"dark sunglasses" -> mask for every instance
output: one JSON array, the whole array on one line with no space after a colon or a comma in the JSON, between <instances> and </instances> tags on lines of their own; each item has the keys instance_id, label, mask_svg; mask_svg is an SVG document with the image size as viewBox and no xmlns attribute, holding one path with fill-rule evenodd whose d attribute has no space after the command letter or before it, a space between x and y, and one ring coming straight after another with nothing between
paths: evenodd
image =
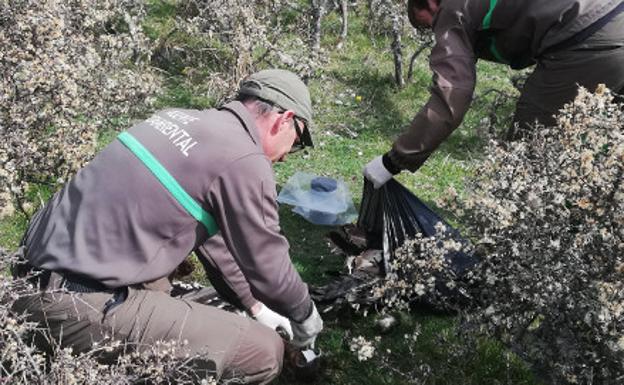
<instances>
[{"instance_id":1,"label":"dark sunglasses","mask_svg":"<svg viewBox=\"0 0 624 385\"><path fill-rule=\"evenodd\" d=\"M295 115L293 118L294 122L294 126L296 133L297 137L290 150L289 153L294 153L304 149L306 145L303 140L303 133L308 130L306 121L300 118ZM303 131L302 128L300 128L303 127Z\"/></svg>"},{"instance_id":2,"label":"dark sunglasses","mask_svg":"<svg viewBox=\"0 0 624 385\"><path fill-rule=\"evenodd\" d=\"M296 133L296 139L291 148L289 153L294 153L299 151L303 149L307 146L314 147L309 130L308 125L306 120L295 115L293 117L294 122L294 126ZM286 110L269 101L262 100L278 109L278 113L283 114Z\"/></svg>"}]
</instances>

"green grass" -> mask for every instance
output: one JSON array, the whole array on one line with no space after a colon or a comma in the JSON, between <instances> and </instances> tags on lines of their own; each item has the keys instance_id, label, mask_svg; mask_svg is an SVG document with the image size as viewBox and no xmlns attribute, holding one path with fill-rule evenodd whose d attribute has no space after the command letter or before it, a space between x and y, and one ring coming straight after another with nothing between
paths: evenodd
<instances>
[{"instance_id":1,"label":"green grass","mask_svg":"<svg viewBox=\"0 0 624 385\"><path fill-rule=\"evenodd\" d=\"M393 82L393 66L388 40L383 37L371 37L367 31L365 13L358 17L350 16L349 39L341 51L331 51L337 40L339 21L333 13L326 18L323 45L329 52L329 61L309 83L315 109L315 149L290 156L287 161L274 166L278 184L282 185L298 170L341 179L347 183L356 204L360 202L362 187L361 169L370 159L389 150L393 140L404 128L427 99L431 76L428 68L426 52L418 59L414 78L404 89L398 89ZM381 338L376 350L386 358L381 360L379 353L372 361L360 362L348 346L351 338L361 335L370 339L379 334L375 325L376 314L363 315L349 311L326 314L325 329L318 342L325 356L324 369L318 383L331 384L537 384L527 367L495 341L481 340L470 346L456 335L456 321L452 316L436 314L423 310L412 314L398 313L399 325ZM463 192L465 178L474 174L478 169L484 143L475 130L495 95L490 95L472 109L461 126L416 174L401 174L399 180L430 205L450 187ZM280 207L282 229L290 242L293 262L304 279L311 284L326 284L343 266L343 259L331 254L325 235L332 228L312 225L286 207ZM158 103L158 107L173 106L205 109L216 101L201 95L194 95L177 76L172 76L166 83L166 90ZM170 30L176 7L167 1L152 1L146 26L149 36L155 39ZM479 64L479 80L476 95L491 87L513 92L512 84L506 79L510 72L499 65ZM16 215L0 220L0 247L15 248L26 225L25 218ZM99 138L100 148L114 138L113 129L103 131ZM407 341L403 336L412 334L418 327L422 332L416 341ZM406 58L417 48L413 42L405 41ZM277 383L298 383L286 374ZM420 383L399 373L413 373L421 378Z\"/></svg>"},{"instance_id":2,"label":"green grass","mask_svg":"<svg viewBox=\"0 0 624 385\"><path fill-rule=\"evenodd\" d=\"M18 214L14 214L1 220L0 221L0 247L4 248L7 250L12 251L16 249L22 236L27 224L27 220L25 216Z\"/></svg>"}]
</instances>

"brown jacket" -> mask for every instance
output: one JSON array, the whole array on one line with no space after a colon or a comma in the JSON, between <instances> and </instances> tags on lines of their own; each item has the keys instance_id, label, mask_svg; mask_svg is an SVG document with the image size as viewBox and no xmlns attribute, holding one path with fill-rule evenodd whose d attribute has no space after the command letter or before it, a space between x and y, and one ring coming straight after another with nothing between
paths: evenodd
<instances>
[{"instance_id":1,"label":"brown jacket","mask_svg":"<svg viewBox=\"0 0 624 385\"><path fill-rule=\"evenodd\" d=\"M407 130L397 139L388 155L393 164L401 169L417 170L440 144L459 126L471 102L476 80L476 62L478 58L504 63L518 69L532 65L545 52L578 35L618 6L623 0L441 0L440 8L434 19L433 28L436 43L430 57L430 65L433 75L430 99L415 117Z\"/></svg>"},{"instance_id":2,"label":"brown jacket","mask_svg":"<svg viewBox=\"0 0 624 385\"><path fill-rule=\"evenodd\" d=\"M289 259L288 242L280 232L276 198L276 185L271 164L263 152L254 121L244 106L238 102L232 102L220 110L164 110L127 130L148 149L190 195L213 216L221 231L213 238L208 238L205 228L187 213L138 158L118 140L113 141L59 191L31 222L26 238L27 258L32 265L55 271L72 273L96 280L111 288L147 282L167 276L194 250L201 259L209 258L219 263L224 274L231 276L231 284L241 303L249 308L257 299L285 316L301 322L306 316L312 304L307 289Z\"/></svg>"}]
</instances>

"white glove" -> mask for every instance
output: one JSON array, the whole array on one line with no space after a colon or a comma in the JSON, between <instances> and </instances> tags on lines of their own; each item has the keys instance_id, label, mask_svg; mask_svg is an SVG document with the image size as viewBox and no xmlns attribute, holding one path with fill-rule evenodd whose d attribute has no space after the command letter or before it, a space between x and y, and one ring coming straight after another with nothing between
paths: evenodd
<instances>
[{"instance_id":1,"label":"white glove","mask_svg":"<svg viewBox=\"0 0 624 385\"><path fill-rule=\"evenodd\" d=\"M259 302L261 309L252 317L256 320L262 324L272 329L277 331L278 328L282 329L288 336L288 340L293 340L293 332L290 320L278 314L270 309L265 305Z\"/></svg>"},{"instance_id":2,"label":"white glove","mask_svg":"<svg viewBox=\"0 0 624 385\"><path fill-rule=\"evenodd\" d=\"M309 317L300 323L292 321L292 328L294 336L293 340L291 342L292 345L299 348L313 347L316 337L321 331L323 328L323 322L318 312L314 303L312 303L312 311Z\"/></svg>"},{"instance_id":3,"label":"white glove","mask_svg":"<svg viewBox=\"0 0 624 385\"><path fill-rule=\"evenodd\" d=\"M374 188L377 189L384 185L385 183L393 177L393 174L388 171L384 165L382 160L382 156L380 155L368 163L365 167L363 171L364 177L373 183Z\"/></svg>"}]
</instances>

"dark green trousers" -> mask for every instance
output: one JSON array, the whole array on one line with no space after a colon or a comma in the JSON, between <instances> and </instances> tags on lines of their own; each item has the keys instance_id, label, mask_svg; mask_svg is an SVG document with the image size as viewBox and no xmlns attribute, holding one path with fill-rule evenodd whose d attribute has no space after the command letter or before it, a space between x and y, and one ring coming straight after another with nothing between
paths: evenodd
<instances>
[{"instance_id":1,"label":"dark green trousers","mask_svg":"<svg viewBox=\"0 0 624 385\"><path fill-rule=\"evenodd\" d=\"M82 293L70 292L63 288L63 277L53 272L50 281L45 290L37 294L18 299L12 308L16 311L28 313L31 321L38 322L45 327L53 339L52 343L73 348L75 353L87 352L107 341L120 341L122 348L106 357L106 362L125 350L148 352L158 348L173 350L156 342L172 342L176 343L174 355L183 359L193 355L198 357L192 362L198 379L210 377L235 383L268 383L281 372L285 344L276 332L247 317L232 313L198 302L203 297L201 291L182 297L172 297L167 291L168 283L127 288L123 300L111 307L109 303L116 293L106 292Z\"/></svg>"}]
</instances>

